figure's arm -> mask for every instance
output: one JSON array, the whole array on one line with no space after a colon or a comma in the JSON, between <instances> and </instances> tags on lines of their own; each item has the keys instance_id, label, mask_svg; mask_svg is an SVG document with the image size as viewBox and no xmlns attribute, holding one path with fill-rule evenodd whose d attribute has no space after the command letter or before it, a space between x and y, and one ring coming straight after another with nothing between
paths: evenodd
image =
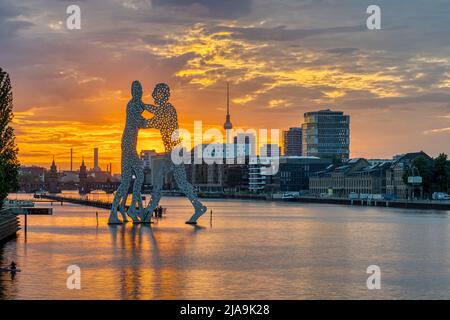
<instances>
[{"instance_id":1,"label":"figure's arm","mask_svg":"<svg viewBox=\"0 0 450 320\"><path fill-rule=\"evenodd\" d=\"M156 111L156 106L150 104L146 104L142 103L142 105L143 109L151 113L155 113Z\"/></svg>"}]
</instances>

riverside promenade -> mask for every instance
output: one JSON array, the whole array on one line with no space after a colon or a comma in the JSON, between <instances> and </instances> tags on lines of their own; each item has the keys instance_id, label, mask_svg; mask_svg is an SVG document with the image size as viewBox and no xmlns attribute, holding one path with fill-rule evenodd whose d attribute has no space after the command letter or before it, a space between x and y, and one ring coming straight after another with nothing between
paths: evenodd
<instances>
[{"instance_id":1,"label":"riverside promenade","mask_svg":"<svg viewBox=\"0 0 450 320\"><path fill-rule=\"evenodd\" d=\"M279 197L274 197L269 195L259 194L249 195L251 194L236 194L214 193L199 193L200 198L209 199L225 199L248 200L279 201L285 201L303 203L316 203L342 205L353 206L367 206L393 208L431 210L437 210L450 211L450 201L420 200L388 200L378 199L378 200L338 198L324 197L312 197L304 196L293 198L288 200L284 200ZM112 203L107 201L76 198L44 194L46 195L35 195L35 198L45 199L61 203L61 205L65 202L110 210ZM176 196L181 195L178 193L164 193L165 196Z\"/></svg>"},{"instance_id":2,"label":"riverside promenade","mask_svg":"<svg viewBox=\"0 0 450 320\"><path fill-rule=\"evenodd\" d=\"M413 200L415 201L407 200L378 200L370 199L372 200L360 199L332 198L321 198L305 197L301 197L295 200L296 202L315 203L319 203L338 204L342 205L363 206L386 207L408 209L435 210L450 210L450 201L441 201Z\"/></svg>"},{"instance_id":3,"label":"riverside promenade","mask_svg":"<svg viewBox=\"0 0 450 320\"><path fill-rule=\"evenodd\" d=\"M438 210L450 211L450 201L424 200L393 200L377 199L379 200L371 199L350 199L346 198L324 197L301 196L285 200L280 197L275 197L270 195L260 194L233 194L211 193L198 193L201 198L235 199L244 200L254 200L277 201L284 201L304 203L315 203L330 204L354 206L363 206L386 207L407 209Z\"/></svg>"}]
</instances>

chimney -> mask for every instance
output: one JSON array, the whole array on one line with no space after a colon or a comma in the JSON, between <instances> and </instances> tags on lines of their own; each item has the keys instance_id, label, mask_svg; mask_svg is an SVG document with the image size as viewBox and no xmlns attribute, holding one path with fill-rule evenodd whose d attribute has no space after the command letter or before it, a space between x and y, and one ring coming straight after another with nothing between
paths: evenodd
<instances>
[{"instance_id":1,"label":"chimney","mask_svg":"<svg viewBox=\"0 0 450 320\"><path fill-rule=\"evenodd\" d=\"M98 171L99 169L99 163L98 148L94 148L94 171Z\"/></svg>"}]
</instances>

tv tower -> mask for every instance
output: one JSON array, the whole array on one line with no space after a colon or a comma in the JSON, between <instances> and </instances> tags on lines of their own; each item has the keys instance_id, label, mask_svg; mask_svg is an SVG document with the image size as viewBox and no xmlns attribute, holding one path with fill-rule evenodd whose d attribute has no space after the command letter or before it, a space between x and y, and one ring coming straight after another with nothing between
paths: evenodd
<instances>
[{"instance_id":1,"label":"tv tower","mask_svg":"<svg viewBox=\"0 0 450 320\"><path fill-rule=\"evenodd\" d=\"M230 117L230 99L229 88L229 84L227 81L227 109L226 120L224 124L224 128L226 132L226 143L227 145L231 143L231 134L230 130L232 129L232 125Z\"/></svg>"},{"instance_id":2,"label":"tv tower","mask_svg":"<svg viewBox=\"0 0 450 320\"><path fill-rule=\"evenodd\" d=\"M229 104L229 84L227 81L227 107L226 122L224 124L224 128L225 130L229 130L232 129L232 124L230 119Z\"/></svg>"}]
</instances>

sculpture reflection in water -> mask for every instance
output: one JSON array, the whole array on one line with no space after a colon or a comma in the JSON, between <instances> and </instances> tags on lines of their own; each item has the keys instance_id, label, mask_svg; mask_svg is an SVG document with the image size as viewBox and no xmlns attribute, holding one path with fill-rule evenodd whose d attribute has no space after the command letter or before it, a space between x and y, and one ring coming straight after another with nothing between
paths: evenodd
<instances>
[{"instance_id":1,"label":"sculpture reflection in water","mask_svg":"<svg viewBox=\"0 0 450 320\"><path fill-rule=\"evenodd\" d=\"M194 208L194 213L186 223L196 225L198 218L208 210L198 199L193 187L187 180L184 164L174 164L171 159L171 151L181 143L178 135L178 121L176 109L169 103L170 89L168 85L164 83L157 84L152 94L156 105L150 105L142 103L142 86L138 81L134 81L131 87L132 99L127 103L126 118L126 123L122 138L121 175L121 183L115 194L108 223L113 224L119 224L127 221L127 215L136 223L150 223L153 210L158 206L161 196L164 175L171 171L180 190L184 192ZM143 165L136 151L138 133L141 128L147 129L152 128L160 131L165 149L165 156L159 164L153 171L155 175L152 197L148 207L143 209L141 190L144 178ZM126 203L133 174L135 178L130 208L126 211ZM141 114L145 110L153 114L152 119L145 119ZM123 221L118 218L118 210L121 214Z\"/></svg>"}]
</instances>

